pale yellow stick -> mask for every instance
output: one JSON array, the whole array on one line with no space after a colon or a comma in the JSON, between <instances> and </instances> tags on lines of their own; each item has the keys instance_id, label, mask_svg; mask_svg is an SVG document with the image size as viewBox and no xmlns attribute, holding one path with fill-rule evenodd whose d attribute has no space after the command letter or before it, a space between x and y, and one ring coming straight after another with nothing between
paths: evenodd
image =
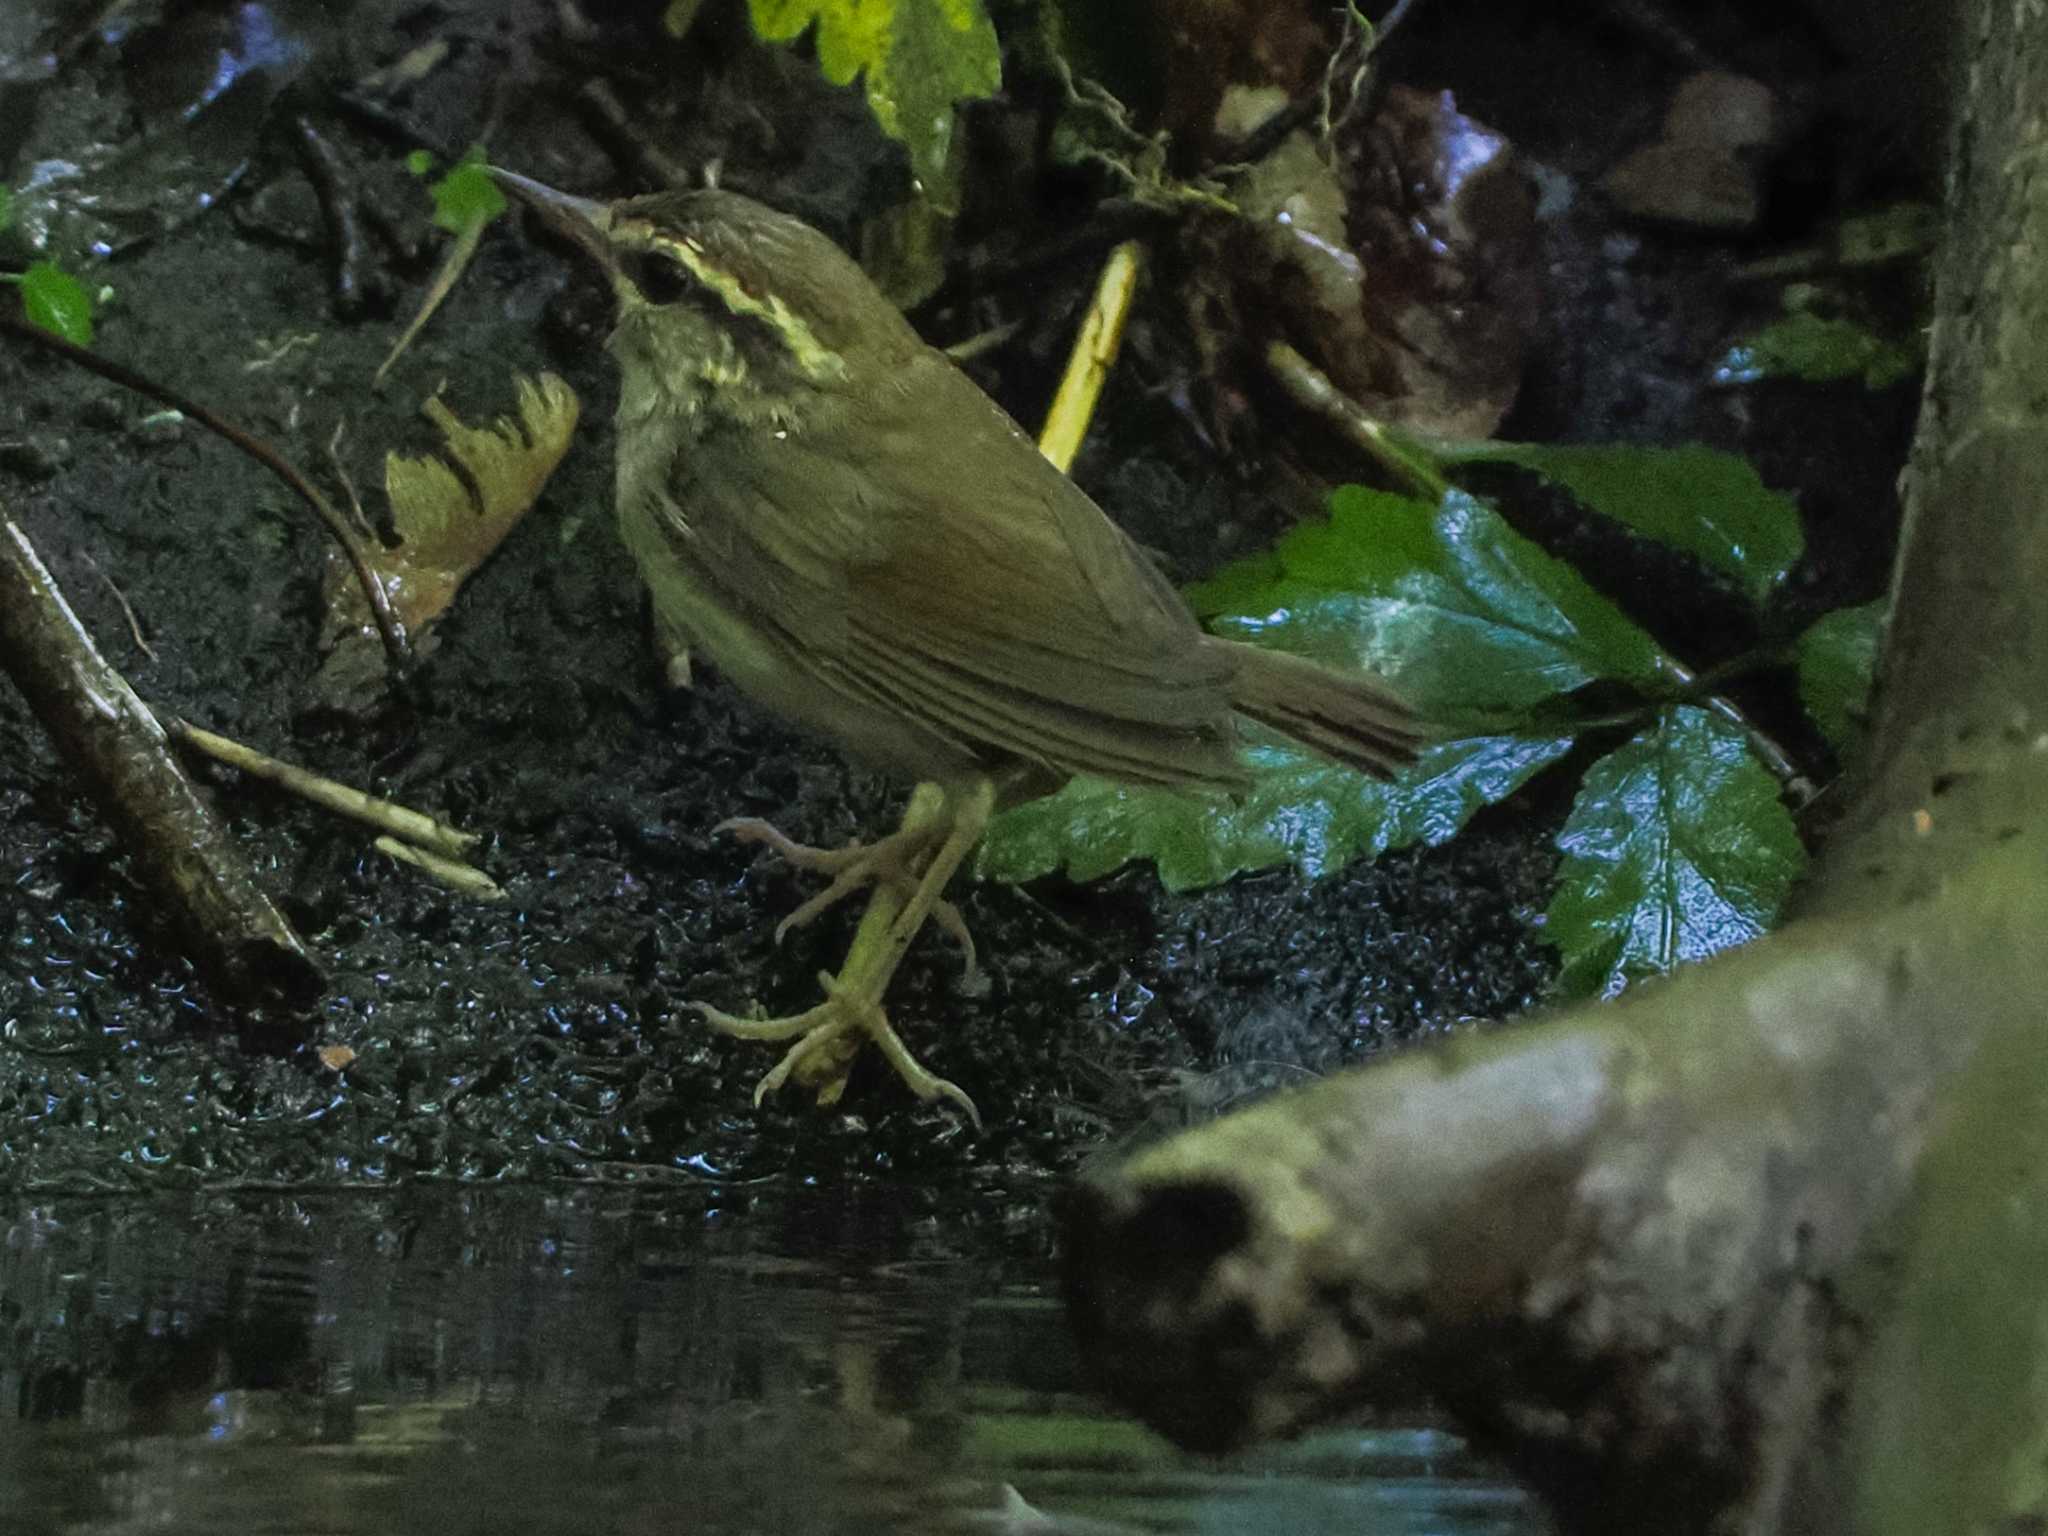
<instances>
[{"instance_id":1,"label":"pale yellow stick","mask_svg":"<svg viewBox=\"0 0 2048 1536\"><path fill-rule=\"evenodd\" d=\"M482 840L477 834L461 831L427 815L270 757L240 743L174 718L165 723L177 740L225 764L273 784L337 814L366 824L395 837L448 858L462 858Z\"/></svg>"},{"instance_id":2,"label":"pale yellow stick","mask_svg":"<svg viewBox=\"0 0 2048 1536\"><path fill-rule=\"evenodd\" d=\"M1143 265L1143 247L1132 240L1115 247L1106 262L1094 298L1080 330L1039 439L1042 454L1064 473L1070 470L1085 434L1109 370L1119 350Z\"/></svg>"},{"instance_id":3,"label":"pale yellow stick","mask_svg":"<svg viewBox=\"0 0 2048 1536\"><path fill-rule=\"evenodd\" d=\"M452 291L476 253L487 218L473 216L467 220L456 234L419 308L371 379L370 387L373 392L380 389L389 370L397 363Z\"/></svg>"},{"instance_id":4,"label":"pale yellow stick","mask_svg":"<svg viewBox=\"0 0 2048 1536\"><path fill-rule=\"evenodd\" d=\"M505 893L488 875L470 864L447 858L389 836L379 836L372 845L388 857L417 869L443 884L477 900L490 901L504 900Z\"/></svg>"}]
</instances>

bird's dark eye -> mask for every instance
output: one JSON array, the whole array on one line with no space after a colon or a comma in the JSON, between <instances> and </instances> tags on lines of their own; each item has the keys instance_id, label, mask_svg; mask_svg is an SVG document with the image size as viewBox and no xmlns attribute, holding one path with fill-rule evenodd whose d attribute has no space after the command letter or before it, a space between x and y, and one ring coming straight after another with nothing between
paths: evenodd
<instances>
[{"instance_id":1,"label":"bird's dark eye","mask_svg":"<svg viewBox=\"0 0 2048 1536\"><path fill-rule=\"evenodd\" d=\"M673 303L684 296L692 286L689 277L671 257L656 251L629 251L620 254L620 264L626 276L649 302L658 305Z\"/></svg>"}]
</instances>

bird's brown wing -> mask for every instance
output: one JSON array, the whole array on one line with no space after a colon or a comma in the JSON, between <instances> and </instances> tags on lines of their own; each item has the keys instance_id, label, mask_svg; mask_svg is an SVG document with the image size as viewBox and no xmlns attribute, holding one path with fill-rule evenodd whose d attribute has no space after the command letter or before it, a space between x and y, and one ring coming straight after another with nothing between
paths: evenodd
<instances>
[{"instance_id":1,"label":"bird's brown wing","mask_svg":"<svg viewBox=\"0 0 2048 1536\"><path fill-rule=\"evenodd\" d=\"M715 490L708 476L679 476L679 514L698 527L727 579L822 679L878 708L895 709L992 763L1005 756L1140 782L1231 782L1238 777L1227 698L1230 658L1207 645L1183 602L1140 552L967 378L934 353L912 359L873 399L846 402L862 415L858 431L829 433L832 447L865 445L857 459L797 431L721 461ZM722 505L692 508L690 480ZM792 487L817 486L818 497L792 496Z\"/></svg>"}]
</instances>

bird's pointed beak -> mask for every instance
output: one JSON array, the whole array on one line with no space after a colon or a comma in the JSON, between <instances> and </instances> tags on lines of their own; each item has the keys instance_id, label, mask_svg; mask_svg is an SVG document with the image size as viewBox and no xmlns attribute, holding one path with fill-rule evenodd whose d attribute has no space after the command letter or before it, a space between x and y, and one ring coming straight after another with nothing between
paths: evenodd
<instances>
[{"instance_id":1,"label":"bird's pointed beak","mask_svg":"<svg viewBox=\"0 0 2048 1536\"><path fill-rule=\"evenodd\" d=\"M498 184L541 217L543 222L591 256L616 283L619 273L610 238L613 208L607 203L562 192L530 178L495 166L488 166L489 173Z\"/></svg>"}]
</instances>

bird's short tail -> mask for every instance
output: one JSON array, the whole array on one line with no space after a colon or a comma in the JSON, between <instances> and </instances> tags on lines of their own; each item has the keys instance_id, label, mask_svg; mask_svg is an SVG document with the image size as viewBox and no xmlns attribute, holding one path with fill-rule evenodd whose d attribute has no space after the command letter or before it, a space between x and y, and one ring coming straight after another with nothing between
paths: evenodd
<instances>
[{"instance_id":1,"label":"bird's short tail","mask_svg":"<svg viewBox=\"0 0 2048 1536\"><path fill-rule=\"evenodd\" d=\"M1412 710L1381 680L1368 672L1346 672L1311 660L1238 642L1211 639L1208 643L1228 646L1238 663L1228 689L1234 710L1286 735L1323 755L1383 779L1413 760L1429 735Z\"/></svg>"}]
</instances>

